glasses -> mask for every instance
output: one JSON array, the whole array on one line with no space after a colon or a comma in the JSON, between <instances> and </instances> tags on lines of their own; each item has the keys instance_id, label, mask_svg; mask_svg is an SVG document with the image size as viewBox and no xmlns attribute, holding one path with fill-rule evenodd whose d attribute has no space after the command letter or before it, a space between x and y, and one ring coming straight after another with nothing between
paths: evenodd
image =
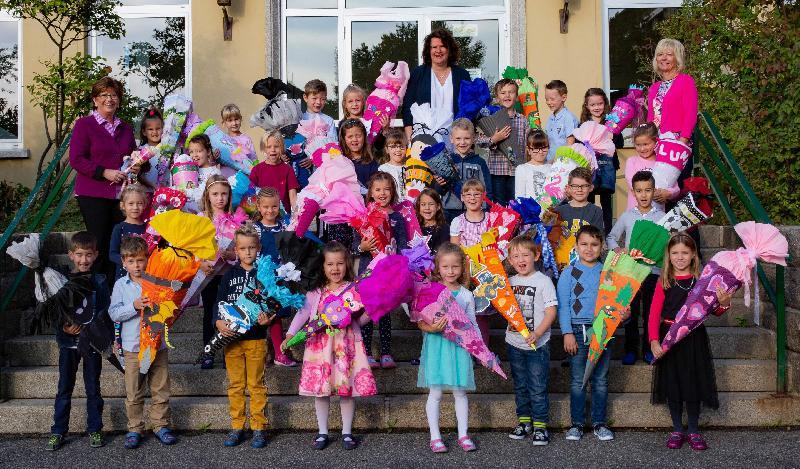
<instances>
[{"instance_id":1,"label":"glasses","mask_svg":"<svg viewBox=\"0 0 800 469\"><path fill-rule=\"evenodd\" d=\"M533 148L535 147L528 146L527 148L532 152L537 153L541 153L546 152L549 150L549 146L542 147L538 148Z\"/></svg>"},{"instance_id":2,"label":"glasses","mask_svg":"<svg viewBox=\"0 0 800 469\"><path fill-rule=\"evenodd\" d=\"M580 185L576 184L569 184L569 187L574 190L588 190L591 186L591 184L584 184Z\"/></svg>"},{"instance_id":3,"label":"glasses","mask_svg":"<svg viewBox=\"0 0 800 469\"><path fill-rule=\"evenodd\" d=\"M96 96L102 99L100 100L107 100L116 101L120 98L115 94L107 93L103 93Z\"/></svg>"},{"instance_id":4,"label":"glasses","mask_svg":"<svg viewBox=\"0 0 800 469\"><path fill-rule=\"evenodd\" d=\"M391 144L387 145L387 148L392 149L403 149L404 147L404 145L400 144Z\"/></svg>"}]
</instances>

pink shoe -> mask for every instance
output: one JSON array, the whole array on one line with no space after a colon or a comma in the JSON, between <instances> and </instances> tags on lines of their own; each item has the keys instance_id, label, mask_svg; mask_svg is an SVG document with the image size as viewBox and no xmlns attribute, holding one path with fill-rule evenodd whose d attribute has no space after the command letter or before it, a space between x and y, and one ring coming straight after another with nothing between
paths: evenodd
<instances>
[{"instance_id":1,"label":"pink shoe","mask_svg":"<svg viewBox=\"0 0 800 469\"><path fill-rule=\"evenodd\" d=\"M380 368L380 366L379 362L374 359L371 355L368 355L367 357L368 363L371 369L375 369Z\"/></svg>"},{"instance_id":2,"label":"pink shoe","mask_svg":"<svg viewBox=\"0 0 800 469\"><path fill-rule=\"evenodd\" d=\"M386 369L393 369L397 366L391 355L383 355L381 358L380 364L381 368Z\"/></svg>"},{"instance_id":3,"label":"pink shoe","mask_svg":"<svg viewBox=\"0 0 800 469\"><path fill-rule=\"evenodd\" d=\"M469 436L465 436L458 439L458 443L464 452L470 452L478 450L475 443L471 440Z\"/></svg>"},{"instance_id":4,"label":"pink shoe","mask_svg":"<svg viewBox=\"0 0 800 469\"><path fill-rule=\"evenodd\" d=\"M702 451L708 449L707 444L702 435L698 434L688 434L688 440L689 444L692 449L698 451Z\"/></svg>"},{"instance_id":5,"label":"pink shoe","mask_svg":"<svg viewBox=\"0 0 800 469\"><path fill-rule=\"evenodd\" d=\"M274 363L277 365L287 367L294 367L298 365L298 363L288 357L284 355L274 359Z\"/></svg>"},{"instance_id":6,"label":"pink shoe","mask_svg":"<svg viewBox=\"0 0 800 469\"><path fill-rule=\"evenodd\" d=\"M435 440L430 441L430 448L433 453L445 453L449 451L441 439L437 439Z\"/></svg>"},{"instance_id":7,"label":"pink shoe","mask_svg":"<svg viewBox=\"0 0 800 469\"><path fill-rule=\"evenodd\" d=\"M686 440L686 436L680 432L672 432L669 437L667 443L667 447L670 449L681 449L683 445Z\"/></svg>"}]
</instances>

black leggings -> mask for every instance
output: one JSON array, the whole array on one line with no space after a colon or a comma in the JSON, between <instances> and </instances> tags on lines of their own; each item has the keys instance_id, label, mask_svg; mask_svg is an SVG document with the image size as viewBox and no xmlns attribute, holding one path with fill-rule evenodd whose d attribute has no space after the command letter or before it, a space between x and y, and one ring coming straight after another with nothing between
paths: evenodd
<instances>
[{"instance_id":1,"label":"black leggings","mask_svg":"<svg viewBox=\"0 0 800 469\"><path fill-rule=\"evenodd\" d=\"M116 266L109 258L109 252L111 236L114 226L125 219L119 207L119 200L85 196L75 196L87 231L95 235L97 239L99 255L93 266L93 271L104 274L109 281L115 278Z\"/></svg>"},{"instance_id":2,"label":"black leggings","mask_svg":"<svg viewBox=\"0 0 800 469\"><path fill-rule=\"evenodd\" d=\"M599 194L601 207L603 216L604 228L604 235L608 237L613 225L613 200L614 194L604 192ZM592 192L589 197L589 202L593 204L595 203L597 192Z\"/></svg>"},{"instance_id":3,"label":"black leggings","mask_svg":"<svg viewBox=\"0 0 800 469\"><path fill-rule=\"evenodd\" d=\"M694 434L699 433L699 426L700 402L686 402L686 406L688 425L687 432L690 434ZM673 425L673 431L678 432L683 432L682 416L683 412L683 401L668 401L668 406Z\"/></svg>"},{"instance_id":4,"label":"black leggings","mask_svg":"<svg viewBox=\"0 0 800 469\"><path fill-rule=\"evenodd\" d=\"M221 277L216 275L206 286L201 292L204 313L203 318L203 346L209 342L216 332L216 328L213 322L213 308L216 301Z\"/></svg>"},{"instance_id":5,"label":"black leggings","mask_svg":"<svg viewBox=\"0 0 800 469\"><path fill-rule=\"evenodd\" d=\"M379 335L379 341L380 355L391 355L391 339L392 335L391 326L391 316L388 314L381 318L378 323ZM367 354L371 356L372 354L372 336L374 327L374 323L370 321L361 328L364 345Z\"/></svg>"}]
</instances>

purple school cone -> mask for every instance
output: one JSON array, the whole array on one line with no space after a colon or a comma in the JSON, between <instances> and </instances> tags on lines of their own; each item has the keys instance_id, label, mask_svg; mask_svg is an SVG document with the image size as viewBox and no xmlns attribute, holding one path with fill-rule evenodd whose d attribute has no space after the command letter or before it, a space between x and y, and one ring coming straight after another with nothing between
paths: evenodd
<instances>
[{"instance_id":1,"label":"purple school cone","mask_svg":"<svg viewBox=\"0 0 800 469\"><path fill-rule=\"evenodd\" d=\"M506 375L501 368L497 356L491 352L483 341L479 331L456 301L451 292L442 283L421 281L415 284L416 293L412 308L412 320L423 320L431 324L441 316L445 316L447 320L445 328L441 333L443 337L461 347L477 359L482 365L506 379Z\"/></svg>"}]
</instances>

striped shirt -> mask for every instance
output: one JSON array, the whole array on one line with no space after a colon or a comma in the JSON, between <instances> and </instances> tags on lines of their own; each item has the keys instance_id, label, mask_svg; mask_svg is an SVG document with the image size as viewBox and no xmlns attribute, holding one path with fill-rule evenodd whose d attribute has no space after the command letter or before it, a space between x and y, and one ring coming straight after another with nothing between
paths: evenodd
<instances>
[{"instance_id":1,"label":"striped shirt","mask_svg":"<svg viewBox=\"0 0 800 469\"><path fill-rule=\"evenodd\" d=\"M121 124L121 119L115 116L112 121L106 120L97 110L92 111L92 115L95 119L99 125L100 125L113 137L117 127Z\"/></svg>"},{"instance_id":2,"label":"striped shirt","mask_svg":"<svg viewBox=\"0 0 800 469\"><path fill-rule=\"evenodd\" d=\"M474 245L481 241L482 234L488 231L488 218L485 214L482 220L478 222L472 222L466 219L466 214L459 215L451 221L450 232L450 236L459 236L459 244L464 247Z\"/></svg>"}]
</instances>

